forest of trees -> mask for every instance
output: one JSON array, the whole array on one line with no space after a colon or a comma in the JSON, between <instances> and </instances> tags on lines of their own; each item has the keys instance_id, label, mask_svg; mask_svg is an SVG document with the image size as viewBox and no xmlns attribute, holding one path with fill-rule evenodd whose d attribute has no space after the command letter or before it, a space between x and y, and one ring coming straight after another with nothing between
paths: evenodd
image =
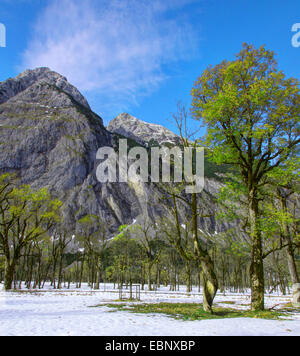
<instances>
[{"instance_id":1,"label":"forest of trees","mask_svg":"<svg viewBox=\"0 0 300 356\"><path fill-rule=\"evenodd\" d=\"M114 237L109 236L104 221L93 215L86 215L77 222L76 231L66 231L62 222L63 202L52 198L46 189L34 191L28 186L19 186L16 177L7 174L0 176L0 281L4 281L5 290L23 288L43 288L48 281L56 289L73 287L80 288L86 281L91 289L99 289L102 283L113 283L115 287L138 283L152 291L164 285L175 291L180 284L185 284L188 293L203 286L204 309L212 313L213 301L217 291L244 292L251 289L252 310L264 310L264 292L279 291L284 294L290 293L292 284L299 283L300 261L299 217L299 159L298 155L300 104L299 82L292 78L287 80L283 73L277 69L274 53L263 48L257 49L245 44L235 61L222 63L214 68L209 67L195 83L192 92L193 102L190 114L181 106L175 117L184 147L190 145L190 138L186 135L189 120L198 119L207 129L207 137L193 141L194 148L205 145L210 161L215 164L229 167L221 177L222 185L218 196L212 198L217 209L208 211L201 202L208 198L205 191L184 196L180 184L160 188L165 190L171 218L164 217L154 223L147 220L128 226L122 226ZM213 233L201 230L200 220L213 218L217 220L226 221L239 221L240 228ZM189 213L182 217L182 203Z\"/></svg>"},{"instance_id":2,"label":"forest of trees","mask_svg":"<svg viewBox=\"0 0 300 356\"><path fill-rule=\"evenodd\" d=\"M146 220L142 225L121 226L115 237L108 239L105 224L93 215L87 215L78 221L77 233L61 229L60 210L63 204L56 200L52 200L46 190L32 192L28 186L14 187L12 176L2 175L0 186L1 208L0 233L1 252L0 261L0 282L4 281L6 290L23 288L32 289L41 289L50 283L54 289L69 288L81 288L83 283L87 283L91 289L99 289L105 283L113 283L115 288L132 284L140 284L142 291L146 285L148 290L156 290L162 286L168 286L171 292L177 290L180 285L186 285L186 293L197 292L205 285L205 276L197 255L193 249L193 239L192 224L187 222L179 227L172 221L163 219L154 224ZM251 242L244 237L239 238L234 230L221 233L210 234L199 229L198 234L202 248L210 258L214 269L219 290L223 293L227 291L243 293L251 288L249 269L251 262ZM300 266L300 247L297 232L297 219L292 218L298 197L289 197L288 216L291 244L286 244L280 222L268 229L269 241L264 256L265 292L279 292L283 294L290 293L292 284L299 274ZM288 259L290 255L291 249L296 271L289 269ZM281 210L273 210L271 214L281 214ZM281 209L279 197L276 206ZM179 242L177 227L181 232Z\"/></svg>"},{"instance_id":3,"label":"forest of trees","mask_svg":"<svg viewBox=\"0 0 300 356\"><path fill-rule=\"evenodd\" d=\"M99 289L102 283L114 283L116 289L121 285L140 284L143 291L145 284L149 290L155 290L161 286L168 286L171 291L177 290L180 285L186 285L186 293L198 292L203 284L201 267L195 259L187 260L182 257L164 230L155 230L156 236L150 239L148 232L155 226L149 225L136 225L132 227L124 226L120 227L120 233L111 241L105 241L105 233L98 232L75 237L72 233L56 232L53 236L43 235L35 236L22 247L15 262L15 267L11 286L6 285L8 289L17 289L21 288L34 289L44 288L46 282L51 283L53 289L81 287L83 283L87 283L91 289ZM251 255L249 243L235 240L234 236L218 234L207 241L207 250L213 262L219 284L220 292L229 291L243 293L247 291L251 286L248 270L251 262ZM286 248L273 250L265 259L265 292L271 292L278 291L284 295L291 292L291 284L292 280L287 261L287 253ZM4 281L6 259L3 255L0 259L0 281ZM295 247L295 257L298 273L300 269L300 246ZM10 248L12 259L16 257L16 250L19 245ZM186 228L182 228L183 233L188 233ZM87 216L87 220L94 217Z\"/></svg>"}]
</instances>

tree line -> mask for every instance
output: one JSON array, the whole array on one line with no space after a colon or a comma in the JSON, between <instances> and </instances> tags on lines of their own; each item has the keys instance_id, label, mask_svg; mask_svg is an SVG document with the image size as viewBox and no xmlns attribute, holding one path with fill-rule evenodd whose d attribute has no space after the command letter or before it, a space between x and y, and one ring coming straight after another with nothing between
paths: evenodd
<instances>
[{"instance_id":1,"label":"tree line","mask_svg":"<svg viewBox=\"0 0 300 356\"><path fill-rule=\"evenodd\" d=\"M142 289L156 290L162 286L168 287L170 291L177 291L180 285L186 285L186 293L205 291L206 278L193 246L193 219L191 215L184 221L180 218L174 195L169 198L175 202L170 209L176 217L163 218L155 223L148 220L138 224L120 226L118 233L111 239L105 228L105 224L96 215L86 215L78 221L76 231L67 231L62 226L61 216L62 202L52 199L46 189L32 191L28 185L17 188L13 176L1 175L0 180L1 211L0 230L1 245L0 270L0 281L4 281L5 289L42 289L50 284L53 289L70 288L81 288L83 283L87 283L90 289L99 290L102 283L113 283L115 289L132 284L140 284ZM243 239L235 229L219 232L202 231L199 227L198 232L202 250L206 253L213 268L220 292L225 293L229 291L243 293L251 289L251 280L248 271L251 264L251 243L244 235ZM298 277L300 263L300 249L295 236L291 248L296 271L289 269L288 260L290 256L289 246L277 244L280 224L276 227L266 231L273 233L265 258L265 292L279 291L283 294L289 293L292 285Z\"/></svg>"}]
</instances>

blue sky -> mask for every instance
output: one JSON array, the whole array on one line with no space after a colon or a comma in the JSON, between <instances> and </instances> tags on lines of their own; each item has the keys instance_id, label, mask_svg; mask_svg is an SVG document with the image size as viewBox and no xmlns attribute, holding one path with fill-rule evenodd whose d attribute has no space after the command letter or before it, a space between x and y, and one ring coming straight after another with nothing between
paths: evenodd
<instances>
[{"instance_id":1,"label":"blue sky","mask_svg":"<svg viewBox=\"0 0 300 356\"><path fill-rule=\"evenodd\" d=\"M40 66L46 66L63 74L86 96L93 110L103 117L105 124L121 112L127 112L143 120L164 125L174 130L172 123L168 120L176 109L176 102L190 103L190 93L193 83L208 65L214 65L225 59L233 59L235 54L240 51L243 41L259 46L263 44L277 53L279 66L287 75L300 78L300 47L296 48L292 46L292 26L296 23L300 23L300 0L294 0L155 0L0 0L0 22L6 26L7 34L7 48L0 48L0 81L16 75L25 69Z\"/></svg>"}]
</instances>

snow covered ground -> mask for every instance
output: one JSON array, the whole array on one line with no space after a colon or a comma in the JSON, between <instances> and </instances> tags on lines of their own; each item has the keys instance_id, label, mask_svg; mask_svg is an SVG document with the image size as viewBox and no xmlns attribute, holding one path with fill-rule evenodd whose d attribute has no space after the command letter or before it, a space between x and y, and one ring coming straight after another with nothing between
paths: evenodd
<instances>
[{"instance_id":1,"label":"snow covered ground","mask_svg":"<svg viewBox=\"0 0 300 356\"><path fill-rule=\"evenodd\" d=\"M13 335L39 335L48 336L52 335L65 336L89 335L106 336L191 336L214 335L300 335L300 313L291 315L291 320L270 320L243 318L231 319L221 319L197 321L183 321L159 314L135 314L123 311L116 311L105 306L96 308L90 308L103 303L111 303L117 300L119 296L117 291L113 291L113 286L108 285L105 292L103 284L100 291L90 291L86 285L80 290L72 289L68 290L54 291L49 288L42 291L28 291L5 293L0 286L0 336ZM156 292L141 292L142 302L150 303L167 302L193 302L202 303L202 296L195 292L188 297L183 286L180 292L170 292L165 287ZM250 302L249 294L240 294L226 293L226 297L219 293L215 301L220 306L242 309L247 309ZM291 302L291 296L284 297L274 294L266 297L266 308ZM230 301L230 305L225 303Z\"/></svg>"}]
</instances>

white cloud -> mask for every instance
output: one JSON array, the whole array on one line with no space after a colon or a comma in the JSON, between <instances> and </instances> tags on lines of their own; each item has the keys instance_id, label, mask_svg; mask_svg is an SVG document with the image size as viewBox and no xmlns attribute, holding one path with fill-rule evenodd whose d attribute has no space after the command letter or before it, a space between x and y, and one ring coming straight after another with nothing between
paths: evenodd
<instances>
[{"instance_id":1,"label":"white cloud","mask_svg":"<svg viewBox=\"0 0 300 356\"><path fill-rule=\"evenodd\" d=\"M136 102L140 96L150 94L168 76L163 68L190 56L192 51L198 47L195 31L185 16L184 7L196 0L81 0L51 0L39 17L35 25L32 39L23 55L22 69L46 66L64 75L76 86L82 91L95 95L104 101L106 105L120 106Z\"/></svg>"}]
</instances>

